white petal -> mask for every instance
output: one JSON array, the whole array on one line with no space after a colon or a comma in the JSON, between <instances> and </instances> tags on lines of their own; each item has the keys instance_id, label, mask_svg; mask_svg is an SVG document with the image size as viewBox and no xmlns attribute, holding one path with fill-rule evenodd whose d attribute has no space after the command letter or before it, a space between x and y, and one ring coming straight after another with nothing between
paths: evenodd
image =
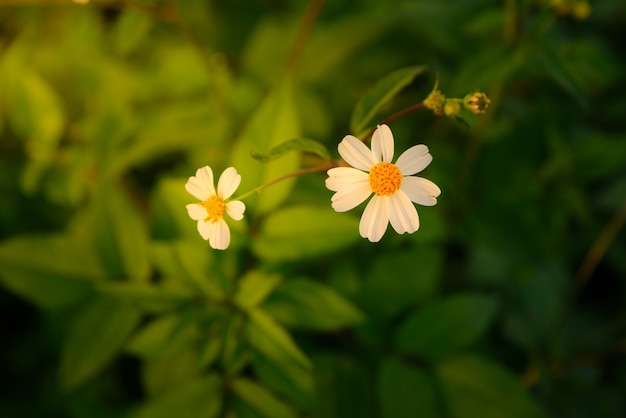
<instances>
[{"instance_id":1,"label":"white petal","mask_svg":"<svg viewBox=\"0 0 626 418\"><path fill-rule=\"evenodd\" d=\"M197 224L197 228L199 233L204 240L208 240L210 238L211 232L213 225L214 224L210 222L206 222L202 220L199 220Z\"/></svg>"},{"instance_id":2,"label":"white petal","mask_svg":"<svg viewBox=\"0 0 626 418\"><path fill-rule=\"evenodd\" d=\"M370 149L357 138L350 135L348 135L343 138L338 147L339 154L347 163L356 168L367 172L376 162Z\"/></svg>"},{"instance_id":3,"label":"white petal","mask_svg":"<svg viewBox=\"0 0 626 418\"><path fill-rule=\"evenodd\" d=\"M211 168L209 166L205 166L198 169L195 176L191 176L186 183L185 188L188 192L196 198L202 201L207 200L211 196L215 194L215 189L213 183L213 176Z\"/></svg>"},{"instance_id":4,"label":"white petal","mask_svg":"<svg viewBox=\"0 0 626 418\"><path fill-rule=\"evenodd\" d=\"M416 145L408 149L400 155L396 163L402 174L406 176L415 174L423 170L427 166L429 165L433 158L425 145L419 144L421 145Z\"/></svg>"},{"instance_id":5,"label":"white petal","mask_svg":"<svg viewBox=\"0 0 626 418\"><path fill-rule=\"evenodd\" d=\"M326 180L326 187L333 191L338 191L343 187L358 183L369 182L368 178L368 174L364 172L351 167L339 167L328 170L327 174L330 176Z\"/></svg>"},{"instance_id":6,"label":"white petal","mask_svg":"<svg viewBox=\"0 0 626 418\"><path fill-rule=\"evenodd\" d=\"M210 231L209 242L210 246L215 249L222 250L226 249L229 245L230 241L230 232L228 227L225 221L220 220L212 224Z\"/></svg>"},{"instance_id":7,"label":"white petal","mask_svg":"<svg viewBox=\"0 0 626 418\"><path fill-rule=\"evenodd\" d=\"M332 196L331 201L331 205L334 210L338 212L344 212L352 209L366 200L372 193L369 183L364 183L362 184L357 184L343 188Z\"/></svg>"},{"instance_id":8,"label":"white petal","mask_svg":"<svg viewBox=\"0 0 626 418\"><path fill-rule=\"evenodd\" d=\"M228 199L235 192L239 185L241 181L241 176L237 172L237 170L233 167L229 167L222 173L218 181L217 194L221 199Z\"/></svg>"},{"instance_id":9,"label":"white petal","mask_svg":"<svg viewBox=\"0 0 626 418\"><path fill-rule=\"evenodd\" d=\"M394 154L394 141L392 133L389 127L383 124L378 126L372 137L372 152L377 163L381 161L387 162L391 162ZM382 160L380 159L382 154Z\"/></svg>"},{"instance_id":10,"label":"white petal","mask_svg":"<svg viewBox=\"0 0 626 418\"><path fill-rule=\"evenodd\" d=\"M388 199L388 212L391 225L398 234L402 234L406 232L411 233L415 232L419 227L419 219L417 211L407 196L402 191L398 191Z\"/></svg>"},{"instance_id":11,"label":"white petal","mask_svg":"<svg viewBox=\"0 0 626 418\"><path fill-rule=\"evenodd\" d=\"M186 207L189 215L191 219L198 221L202 220L206 218L208 214L205 208L199 204L187 204Z\"/></svg>"},{"instance_id":12,"label":"white petal","mask_svg":"<svg viewBox=\"0 0 626 418\"><path fill-rule=\"evenodd\" d=\"M363 238L367 238L371 242L378 242L382 237L386 231L389 220L387 209L387 196L375 196L370 201L366 207L360 221L359 230L360 234Z\"/></svg>"},{"instance_id":13,"label":"white petal","mask_svg":"<svg viewBox=\"0 0 626 418\"><path fill-rule=\"evenodd\" d=\"M243 217L245 209L245 204L240 201L231 201L225 204L226 213L233 219L237 221L241 220Z\"/></svg>"},{"instance_id":14,"label":"white petal","mask_svg":"<svg viewBox=\"0 0 626 418\"><path fill-rule=\"evenodd\" d=\"M437 198L441 192L440 188L436 184L429 180L424 178L411 176L409 177L404 177L401 186L401 191L405 193L410 200L424 206L434 206L437 202Z\"/></svg>"}]
</instances>

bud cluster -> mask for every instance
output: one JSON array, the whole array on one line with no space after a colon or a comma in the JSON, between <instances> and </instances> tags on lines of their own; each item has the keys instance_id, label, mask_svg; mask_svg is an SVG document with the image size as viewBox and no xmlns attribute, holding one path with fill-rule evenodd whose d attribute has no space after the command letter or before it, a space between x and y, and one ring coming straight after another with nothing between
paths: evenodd
<instances>
[{"instance_id":1,"label":"bud cluster","mask_svg":"<svg viewBox=\"0 0 626 418\"><path fill-rule=\"evenodd\" d=\"M423 102L424 106L429 109L433 110L435 115L444 115L452 117L458 116L462 110L462 106L474 114L483 114L490 104L490 100L484 92L474 92L467 95L462 99L458 98L447 98L438 88L438 83L436 83L433 89Z\"/></svg>"}]
</instances>

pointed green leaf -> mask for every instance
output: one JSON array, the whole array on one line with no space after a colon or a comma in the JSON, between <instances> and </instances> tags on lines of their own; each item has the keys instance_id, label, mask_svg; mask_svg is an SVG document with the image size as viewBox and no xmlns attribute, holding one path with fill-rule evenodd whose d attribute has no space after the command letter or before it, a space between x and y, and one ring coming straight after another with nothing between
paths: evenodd
<instances>
[{"instance_id":1,"label":"pointed green leaf","mask_svg":"<svg viewBox=\"0 0 626 418\"><path fill-rule=\"evenodd\" d=\"M93 377L109 363L113 360L140 319L138 311L124 304L117 303L105 298L97 298L92 301L76 318L70 329L62 351L60 371L63 386L67 388L73 388Z\"/></svg>"},{"instance_id":2,"label":"pointed green leaf","mask_svg":"<svg viewBox=\"0 0 626 418\"><path fill-rule=\"evenodd\" d=\"M440 409L438 396L433 379L425 372L393 358L383 360L379 370L378 383L378 391L382 418L395 418L405 416L417 417L422 416L432 418L444 417Z\"/></svg>"},{"instance_id":3,"label":"pointed green leaf","mask_svg":"<svg viewBox=\"0 0 626 418\"><path fill-rule=\"evenodd\" d=\"M271 148L268 152L263 153L252 151L251 154L252 158L265 163L279 158L292 151L301 151L314 154L325 160L330 160L330 154L324 145L318 141L312 139L302 138L296 138L284 142Z\"/></svg>"},{"instance_id":4,"label":"pointed green leaf","mask_svg":"<svg viewBox=\"0 0 626 418\"><path fill-rule=\"evenodd\" d=\"M151 27L152 19L147 13L131 9L129 9L122 12L116 22L112 36L114 45L117 52L122 55L127 55L137 48L145 37Z\"/></svg>"},{"instance_id":5,"label":"pointed green leaf","mask_svg":"<svg viewBox=\"0 0 626 418\"><path fill-rule=\"evenodd\" d=\"M486 418L547 418L546 414L522 386L518 378L502 367L484 358L473 356L464 356L451 359L439 365L436 371L449 409L451 418L473 418L477 417Z\"/></svg>"},{"instance_id":6,"label":"pointed green leaf","mask_svg":"<svg viewBox=\"0 0 626 418\"><path fill-rule=\"evenodd\" d=\"M148 245L148 234L146 222L135 206L129 201L129 197L123 194L122 190L115 188L108 184L102 184L99 190L94 216L96 217L95 229L96 233L95 239L102 262L109 270L111 276L118 278L128 278L135 281L145 282L148 278L150 273L150 267Z\"/></svg>"},{"instance_id":7,"label":"pointed green leaf","mask_svg":"<svg viewBox=\"0 0 626 418\"><path fill-rule=\"evenodd\" d=\"M281 279L280 275L272 274L267 274L254 269L240 279L238 292L235 294L234 301L240 308L248 310L255 307L265 299L274 289L279 283Z\"/></svg>"},{"instance_id":8,"label":"pointed green leaf","mask_svg":"<svg viewBox=\"0 0 626 418\"><path fill-rule=\"evenodd\" d=\"M293 260L314 256L338 250L351 244L359 239L358 226L358 220L350 214L334 212L329 205L325 207L305 206L293 206L276 211L266 218L261 227L261 231L254 239L252 243L253 252L260 258L270 261Z\"/></svg>"},{"instance_id":9,"label":"pointed green leaf","mask_svg":"<svg viewBox=\"0 0 626 418\"><path fill-rule=\"evenodd\" d=\"M144 357L148 357L160 355L174 351L186 342L186 338L179 338L186 334L178 331L181 324L181 319L179 314L170 314L168 315L163 315L153 320L139 329L125 347L127 351L136 355Z\"/></svg>"},{"instance_id":10,"label":"pointed green leaf","mask_svg":"<svg viewBox=\"0 0 626 418\"><path fill-rule=\"evenodd\" d=\"M430 305L418 311L401 324L396 334L395 344L398 349L415 353L429 360L436 360L447 356L460 348L470 345L479 339L484 333L494 317L498 302L490 296L478 294L466 294L464 295L456 295Z\"/></svg>"},{"instance_id":11,"label":"pointed green leaf","mask_svg":"<svg viewBox=\"0 0 626 418\"><path fill-rule=\"evenodd\" d=\"M369 126L371 121L382 106L398 94L404 87L408 85L418 76L428 69L426 66L415 66L397 70L389 74L376 83L359 101L354 109L351 117L350 126L353 134L358 136L362 135Z\"/></svg>"},{"instance_id":12,"label":"pointed green leaf","mask_svg":"<svg viewBox=\"0 0 626 418\"><path fill-rule=\"evenodd\" d=\"M153 256L152 257L157 269L164 277L168 277L174 280L183 282L196 293L206 295L212 299L219 300L224 299L224 291L221 284L211 272L210 267L212 259L212 253L206 250L206 246L199 244L196 235L192 240L186 241L181 240L164 242L154 242L151 247Z\"/></svg>"},{"instance_id":13,"label":"pointed green leaf","mask_svg":"<svg viewBox=\"0 0 626 418\"><path fill-rule=\"evenodd\" d=\"M284 367L272 362L262 355L257 353L254 360L253 365L255 373L259 378L263 382L279 393L294 401L298 405L304 408L311 409L315 406L315 385L312 372L304 367L294 365L290 367Z\"/></svg>"},{"instance_id":14,"label":"pointed green leaf","mask_svg":"<svg viewBox=\"0 0 626 418\"><path fill-rule=\"evenodd\" d=\"M363 315L354 305L326 285L307 279L292 279L283 282L263 305L264 309L281 322L289 326L303 328L323 330L332 330L355 324L363 320Z\"/></svg>"},{"instance_id":15,"label":"pointed green leaf","mask_svg":"<svg viewBox=\"0 0 626 418\"><path fill-rule=\"evenodd\" d=\"M65 307L80 301L92 290L92 281L105 278L106 274L88 245L80 239L67 235L40 235L42 236L18 237L0 243L0 280L7 288L43 308L55 309Z\"/></svg>"},{"instance_id":16,"label":"pointed green leaf","mask_svg":"<svg viewBox=\"0 0 626 418\"><path fill-rule=\"evenodd\" d=\"M236 380L232 384L233 390L237 397L242 400L252 408L258 412L263 416L269 418L296 418L298 415L294 409L284 402L275 397L269 390L253 381L248 379L241 378Z\"/></svg>"},{"instance_id":17,"label":"pointed green leaf","mask_svg":"<svg viewBox=\"0 0 626 418\"><path fill-rule=\"evenodd\" d=\"M260 352L275 362L281 364L290 365L295 363L310 369L311 365L309 360L292 339L291 335L269 315L261 309L257 308L249 312L249 320L247 326L247 333L250 344L254 349Z\"/></svg>"},{"instance_id":18,"label":"pointed green leaf","mask_svg":"<svg viewBox=\"0 0 626 418\"><path fill-rule=\"evenodd\" d=\"M156 399L176 390L191 381L200 379L202 371L198 361L197 352L191 347L182 351L178 351L173 354L161 355L153 357L146 357L142 358L142 368L141 373L142 385L149 397Z\"/></svg>"},{"instance_id":19,"label":"pointed green leaf","mask_svg":"<svg viewBox=\"0 0 626 418\"><path fill-rule=\"evenodd\" d=\"M140 408L137 412L132 415L133 418L169 418L173 417L182 418L208 418L217 417L221 409L222 399L222 391L220 378L215 375L210 375L203 377L188 381L168 392L151 400Z\"/></svg>"},{"instance_id":20,"label":"pointed green leaf","mask_svg":"<svg viewBox=\"0 0 626 418\"><path fill-rule=\"evenodd\" d=\"M403 251L395 250L391 253L374 259L363 281L363 287L361 301L368 310L378 315L390 317L408 308L410 305L427 301L435 294L442 265L442 252L433 246L429 246L417 251L411 248Z\"/></svg>"},{"instance_id":21,"label":"pointed green leaf","mask_svg":"<svg viewBox=\"0 0 626 418\"><path fill-rule=\"evenodd\" d=\"M130 304L140 309L145 309L150 311L157 310L155 311L173 309L180 306L189 301L193 298L193 294L184 288L159 286L139 283L106 281L95 284L95 289L101 294L120 301L121 302Z\"/></svg>"},{"instance_id":22,"label":"pointed green leaf","mask_svg":"<svg viewBox=\"0 0 626 418\"><path fill-rule=\"evenodd\" d=\"M293 80L287 77L281 83L263 102L248 124L234 147L231 163L238 171L242 177L240 189L245 192L293 171L299 169L300 159L297 154L287 154L278 161L274 161L264 164L253 160L250 156L251 151L262 149L269 149L291 138L300 137L299 124L296 110L294 86ZM280 182L265 190L257 196L252 196L245 201L248 211L258 216L279 206L287 197L293 185L295 179L291 178Z\"/></svg>"}]
</instances>

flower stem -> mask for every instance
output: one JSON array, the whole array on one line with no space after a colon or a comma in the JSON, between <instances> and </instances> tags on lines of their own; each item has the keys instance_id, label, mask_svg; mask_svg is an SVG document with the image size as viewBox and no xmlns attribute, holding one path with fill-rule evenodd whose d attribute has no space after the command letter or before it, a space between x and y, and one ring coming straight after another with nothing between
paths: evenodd
<instances>
[{"instance_id":1,"label":"flower stem","mask_svg":"<svg viewBox=\"0 0 626 418\"><path fill-rule=\"evenodd\" d=\"M411 106L400 111L388 117L378 124L386 124L390 123L407 115L425 107L424 103L418 103L418 104ZM367 134L366 136L361 139L364 141L372 135L377 128L378 127L373 127Z\"/></svg>"},{"instance_id":2,"label":"flower stem","mask_svg":"<svg viewBox=\"0 0 626 418\"><path fill-rule=\"evenodd\" d=\"M288 73L294 71L305 48L305 45L309 38L318 19L326 0L311 0L308 4L305 11L293 44L285 63L285 69Z\"/></svg>"},{"instance_id":3,"label":"flower stem","mask_svg":"<svg viewBox=\"0 0 626 418\"><path fill-rule=\"evenodd\" d=\"M241 195L229 200L242 200L252 194L260 192L263 189L267 187L289 178L301 175L320 171L324 171L338 166L337 162L333 161L332 162L310 167L303 168L290 173L286 174L259 186L256 188Z\"/></svg>"}]
</instances>

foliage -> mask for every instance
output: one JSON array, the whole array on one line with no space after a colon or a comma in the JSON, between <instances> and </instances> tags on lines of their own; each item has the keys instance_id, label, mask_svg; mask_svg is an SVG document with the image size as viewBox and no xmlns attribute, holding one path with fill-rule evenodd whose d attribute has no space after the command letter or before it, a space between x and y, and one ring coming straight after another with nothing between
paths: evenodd
<instances>
[{"instance_id":1,"label":"foliage","mask_svg":"<svg viewBox=\"0 0 626 418\"><path fill-rule=\"evenodd\" d=\"M620 49L626 21L626 7L619 2L553 1L354 1L208 2L200 0L67 1L0 2L0 304L3 332L0 416L41 417L227 417L231 418L348 417L621 417L625 415L626 252L626 139L625 58ZM419 208L420 229L412 235L396 235L390 228L379 243L360 239L358 214L333 212L323 170L334 165L337 144L348 133L365 139L382 122L392 125L398 150L423 142L435 159L425 172L443 191L436 206ZM185 190L185 180L206 164L218 172L233 165L241 175L240 193L247 193L245 220L228 223L233 237L227 251L214 251L199 235L184 206L195 201ZM491 102L485 113L436 114L421 104L435 86L450 104L472 92L486 92Z\"/></svg>"}]
</instances>

